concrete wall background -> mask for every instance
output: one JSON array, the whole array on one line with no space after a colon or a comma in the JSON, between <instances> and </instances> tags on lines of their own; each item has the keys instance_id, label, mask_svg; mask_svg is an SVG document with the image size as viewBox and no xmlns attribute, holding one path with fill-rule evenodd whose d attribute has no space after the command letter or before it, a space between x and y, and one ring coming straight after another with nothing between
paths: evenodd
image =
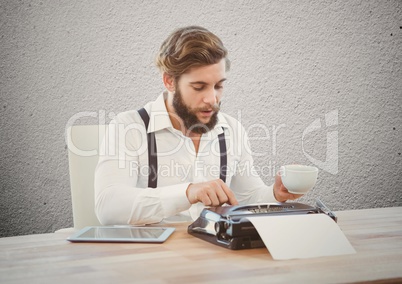
<instances>
[{"instance_id":1,"label":"concrete wall background","mask_svg":"<svg viewBox=\"0 0 402 284\"><path fill-rule=\"evenodd\" d=\"M160 43L175 28L192 24L202 25L220 36L229 50L232 66L225 89L223 110L241 120L252 137L266 138L252 140L253 149L260 154L255 157L263 178L269 184L273 182L273 174L282 164L297 163L321 166L317 186L300 201L311 203L319 196L333 210L396 206L402 206L402 145L402 70L402 1L240 1L236 0L216 1L49 1L0 1L0 127L1 131L0 156L0 236L50 232L72 225L72 216L67 154L64 132L67 121L75 114L83 111L115 113L140 107L160 94L163 86L153 60ZM96 118L88 118L75 122L82 124L98 123Z\"/></svg>"}]
</instances>

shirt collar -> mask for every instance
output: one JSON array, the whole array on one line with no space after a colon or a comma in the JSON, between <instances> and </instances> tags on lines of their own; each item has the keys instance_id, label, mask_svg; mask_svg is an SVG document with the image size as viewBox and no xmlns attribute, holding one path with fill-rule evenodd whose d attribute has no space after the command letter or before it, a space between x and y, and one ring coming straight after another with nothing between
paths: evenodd
<instances>
[{"instance_id":1,"label":"shirt collar","mask_svg":"<svg viewBox=\"0 0 402 284\"><path fill-rule=\"evenodd\" d=\"M173 128L168 112L166 108L165 101L167 95L164 91L164 93L160 94L156 100L150 105L150 121L147 133L155 132L167 128ZM218 114L218 122L215 126L211 131L217 134L223 133L223 128L228 128L228 124L226 118L220 111Z\"/></svg>"},{"instance_id":2,"label":"shirt collar","mask_svg":"<svg viewBox=\"0 0 402 284\"><path fill-rule=\"evenodd\" d=\"M172 124L170 120L169 115L166 108L165 101L165 93L163 93L151 104L150 109L150 121L147 133L154 132L167 128L173 128Z\"/></svg>"}]
</instances>

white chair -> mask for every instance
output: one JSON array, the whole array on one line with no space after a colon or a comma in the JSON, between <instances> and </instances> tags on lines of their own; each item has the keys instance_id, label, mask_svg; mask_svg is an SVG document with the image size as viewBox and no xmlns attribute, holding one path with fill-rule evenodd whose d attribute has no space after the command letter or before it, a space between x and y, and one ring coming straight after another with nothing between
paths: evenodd
<instances>
[{"instance_id":1,"label":"white chair","mask_svg":"<svg viewBox=\"0 0 402 284\"><path fill-rule=\"evenodd\" d=\"M107 125L75 125L68 128L66 134L68 150L70 179L72 202L74 229L77 230L87 226L99 226L100 224L95 214L94 207L94 173L98 161L100 144L104 136Z\"/></svg>"}]
</instances>

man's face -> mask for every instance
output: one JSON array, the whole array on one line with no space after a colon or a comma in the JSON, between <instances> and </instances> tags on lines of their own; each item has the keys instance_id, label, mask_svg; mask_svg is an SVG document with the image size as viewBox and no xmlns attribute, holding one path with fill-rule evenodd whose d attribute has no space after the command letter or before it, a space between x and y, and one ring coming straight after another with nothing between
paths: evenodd
<instances>
[{"instance_id":1,"label":"man's face","mask_svg":"<svg viewBox=\"0 0 402 284\"><path fill-rule=\"evenodd\" d=\"M186 129L199 134L205 133L213 128L217 122L217 115L219 111L219 107L223 89L223 83L226 79L225 75L225 61L223 60L216 64L193 68L188 72L182 75L179 80L175 84L175 93L173 99L173 106L177 115L182 119Z\"/></svg>"}]
</instances>

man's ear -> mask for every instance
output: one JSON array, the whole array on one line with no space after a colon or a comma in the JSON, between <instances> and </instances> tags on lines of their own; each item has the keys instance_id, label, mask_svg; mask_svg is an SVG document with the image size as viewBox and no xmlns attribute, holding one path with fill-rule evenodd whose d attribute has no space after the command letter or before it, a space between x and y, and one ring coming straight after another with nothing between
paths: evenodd
<instances>
[{"instance_id":1,"label":"man's ear","mask_svg":"<svg viewBox=\"0 0 402 284\"><path fill-rule=\"evenodd\" d=\"M175 91L175 87L174 78L170 75L168 75L168 74L164 72L163 75L163 81L164 85L169 92L173 92Z\"/></svg>"}]
</instances>

